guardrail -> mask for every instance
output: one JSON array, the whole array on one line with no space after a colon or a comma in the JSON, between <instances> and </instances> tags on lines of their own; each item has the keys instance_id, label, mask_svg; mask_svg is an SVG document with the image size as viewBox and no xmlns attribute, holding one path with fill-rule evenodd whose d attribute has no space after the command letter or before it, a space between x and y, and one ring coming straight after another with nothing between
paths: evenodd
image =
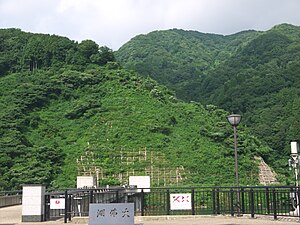
<instances>
[{"instance_id":1,"label":"guardrail","mask_svg":"<svg viewBox=\"0 0 300 225\"><path fill-rule=\"evenodd\" d=\"M15 205L19 205L22 204L22 191L12 191L10 192L0 192L0 208L2 207L6 207Z\"/></svg>"}]
</instances>

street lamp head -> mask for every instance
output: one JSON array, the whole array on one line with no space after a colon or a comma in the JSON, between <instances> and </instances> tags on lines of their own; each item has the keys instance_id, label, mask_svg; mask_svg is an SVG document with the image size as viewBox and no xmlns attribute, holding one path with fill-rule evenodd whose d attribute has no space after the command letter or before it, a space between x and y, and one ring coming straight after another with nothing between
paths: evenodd
<instances>
[{"instance_id":1,"label":"street lamp head","mask_svg":"<svg viewBox=\"0 0 300 225\"><path fill-rule=\"evenodd\" d=\"M237 114L232 114L228 116L227 115L227 119L230 124L235 127L238 126L239 122L240 124L241 119L241 115Z\"/></svg>"},{"instance_id":2,"label":"street lamp head","mask_svg":"<svg viewBox=\"0 0 300 225\"><path fill-rule=\"evenodd\" d=\"M292 141L290 142L291 146L291 154L293 155L297 155L298 154L299 144L297 141Z\"/></svg>"}]
</instances>

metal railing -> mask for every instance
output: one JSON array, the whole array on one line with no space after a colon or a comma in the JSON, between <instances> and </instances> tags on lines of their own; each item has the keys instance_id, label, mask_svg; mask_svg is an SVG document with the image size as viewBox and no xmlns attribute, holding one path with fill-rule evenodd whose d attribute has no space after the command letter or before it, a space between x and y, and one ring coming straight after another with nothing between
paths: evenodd
<instances>
[{"instance_id":1,"label":"metal railing","mask_svg":"<svg viewBox=\"0 0 300 225\"><path fill-rule=\"evenodd\" d=\"M9 192L0 192L0 208L2 207L6 207L15 205L19 205L22 204L22 191L11 191Z\"/></svg>"},{"instance_id":2,"label":"metal railing","mask_svg":"<svg viewBox=\"0 0 300 225\"><path fill-rule=\"evenodd\" d=\"M132 202L135 206L135 215L145 216L166 215L212 215L225 214L230 215L249 214L252 218L256 215L271 215L276 219L280 216L285 216L300 217L299 209L296 196L300 196L300 192L296 187L286 186L256 186L254 187L219 187L191 187L157 188L143 189L131 188L75 189L54 193L47 193L46 198L46 210L47 218L58 217L64 217L66 222L76 216L89 216L89 203L121 203ZM49 204L51 198L61 198L65 199L65 205L64 209L50 209ZM182 204L184 207L180 208ZM237 202L239 198L240 202Z\"/></svg>"}]
</instances>

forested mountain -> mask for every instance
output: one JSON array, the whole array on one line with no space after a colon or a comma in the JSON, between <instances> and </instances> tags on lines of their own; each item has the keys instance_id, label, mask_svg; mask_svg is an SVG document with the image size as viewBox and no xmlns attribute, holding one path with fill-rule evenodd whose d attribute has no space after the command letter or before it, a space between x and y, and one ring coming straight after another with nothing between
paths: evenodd
<instances>
[{"instance_id":1,"label":"forested mountain","mask_svg":"<svg viewBox=\"0 0 300 225\"><path fill-rule=\"evenodd\" d=\"M120 48L116 54L117 59L127 68L135 69L145 76L149 76L166 85L176 92L176 96L187 101L193 100L205 105L212 104L229 111L242 114L244 122L252 131L256 135L276 151L272 158L264 158L278 168L285 168L286 164L285 160L281 160L283 156L288 156L290 151L290 140L300 140L300 134L299 130L300 120L299 110L300 106L300 79L300 27L287 24L282 24L264 32L248 31L226 36L199 33L194 31L170 30L153 32L146 35L137 36Z\"/></svg>"},{"instance_id":2,"label":"forested mountain","mask_svg":"<svg viewBox=\"0 0 300 225\"><path fill-rule=\"evenodd\" d=\"M227 112L211 105L204 107L198 103L186 103L174 97L174 93L150 78L144 78L135 72L123 69L115 62L113 52L106 47L99 47L94 41L88 40L78 43L60 36L26 33L16 29L0 29L0 36L0 143L0 190L20 189L21 184L42 183L50 187L75 187L76 176L79 171L78 160L90 152L97 156L89 164L100 169L106 179L100 180L100 185L120 183L113 174L121 174L130 169L136 171L136 175L143 175L143 168L147 167L146 161L138 160L133 163L118 163L117 158L124 157L117 154L120 148L138 152L143 148L151 149L154 156L159 155L150 165L159 171L163 166L169 168L169 172L179 167L185 172L184 184L205 185L227 185L235 183L235 173L232 128L226 121ZM240 125L238 134L239 146L240 184L258 184L258 168L253 156L258 155L265 157L272 154L272 149L261 143L257 138L250 134L246 127Z\"/></svg>"},{"instance_id":3,"label":"forested mountain","mask_svg":"<svg viewBox=\"0 0 300 225\"><path fill-rule=\"evenodd\" d=\"M300 117L299 113L300 103L300 28L289 25L280 25L264 33L240 50L229 60L202 80L199 90L200 101L205 104L209 102L226 109L244 114L245 123L251 127L255 134L262 138L274 149L280 154L289 154L290 150L289 142L292 140L300 140L300 134L299 129L300 121Z\"/></svg>"},{"instance_id":4,"label":"forested mountain","mask_svg":"<svg viewBox=\"0 0 300 225\"><path fill-rule=\"evenodd\" d=\"M212 34L206 34L194 31L188 31L173 29L164 31L155 31L145 35L140 35L135 37L120 48L115 54L117 58L126 68L135 70L144 76L148 76L165 85L175 91L178 98L185 100L198 100L199 95L195 88L198 88L200 81L212 71L229 58L239 49L246 45L250 41L256 37L261 33L253 31L247 31L238 33L234 35L227 36Z\"/></svg>"}]
</instances>

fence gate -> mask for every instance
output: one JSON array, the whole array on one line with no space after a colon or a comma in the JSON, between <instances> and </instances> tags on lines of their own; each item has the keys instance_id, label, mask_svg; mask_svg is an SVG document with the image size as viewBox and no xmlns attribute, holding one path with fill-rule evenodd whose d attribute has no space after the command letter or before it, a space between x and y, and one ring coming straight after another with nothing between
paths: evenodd
<instances>
[{"instance_id":1,"label":"fence gate","mask_svg":"<svg viewBox=\"0 0 300 225\"><path fill-rule=\"evenodd\" d=\"M65 215L65 209L67 205L66 196L68 200L70 198L69 194L67 194L64 192L55 192L51 193L46 193L45 196L45 216L44 220L46 221L60 219L58 218L63 218Z\"/></svg>"}]
</instances>

